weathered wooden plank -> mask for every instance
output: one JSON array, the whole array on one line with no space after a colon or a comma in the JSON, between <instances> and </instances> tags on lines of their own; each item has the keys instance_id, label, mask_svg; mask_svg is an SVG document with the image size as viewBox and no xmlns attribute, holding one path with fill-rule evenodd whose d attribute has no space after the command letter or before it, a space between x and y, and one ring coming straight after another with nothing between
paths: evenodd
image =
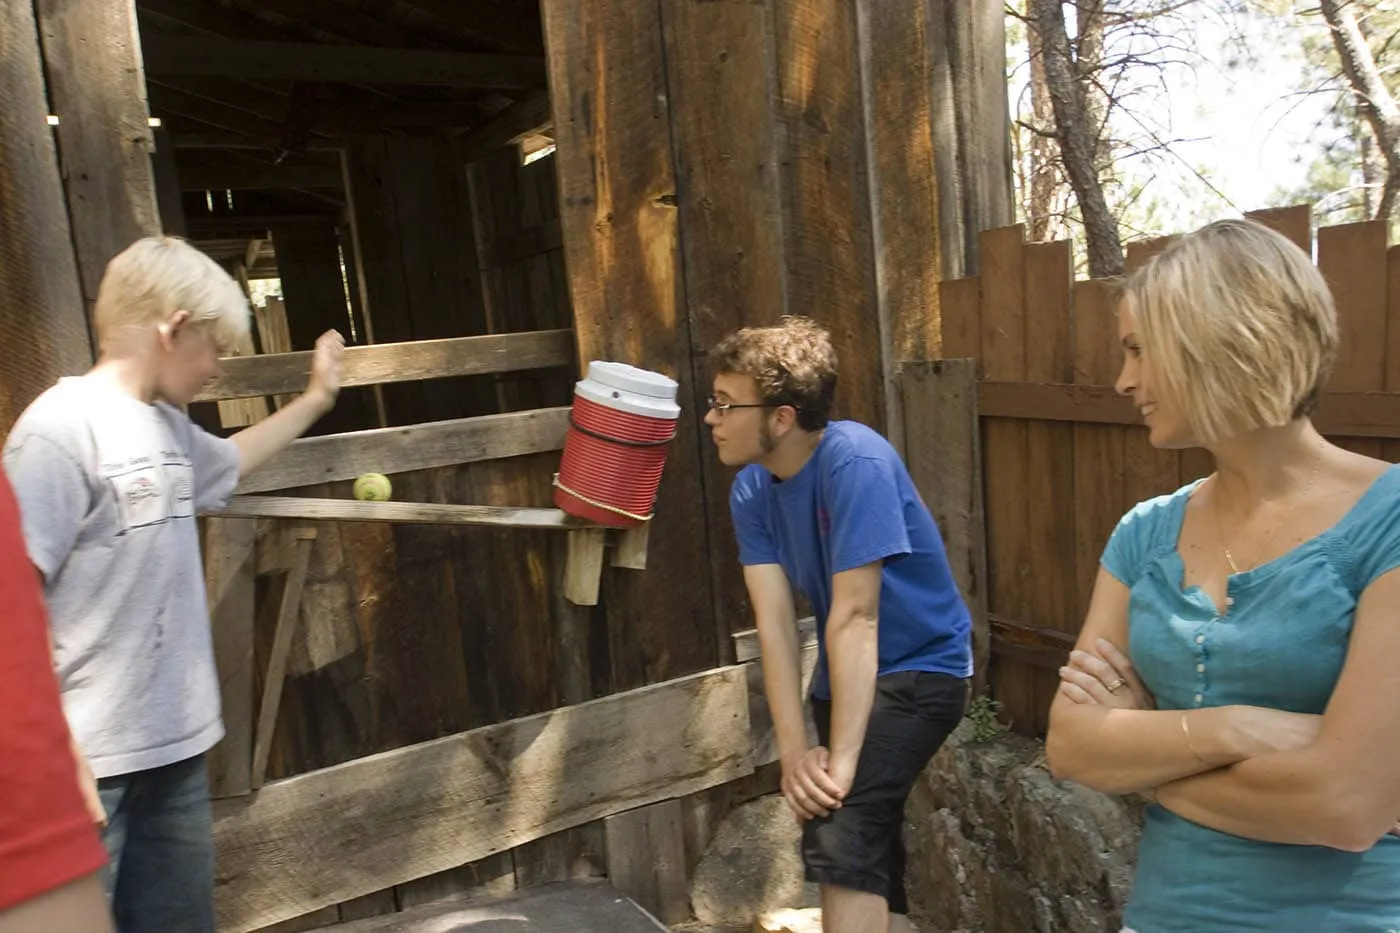
<instances>
[{"instance_id":1,"label":"weathered wooden plank","mask_svg":"<svg viewBox=\"0 0 1400 933\"><path fill-rule=\"evenodd\" d=\"M63 0L37 0L35 5L42 42L49 104L60 120L56 136L83 295L90 309L108 261L136 239L161 232L151 157L154 152L133 0L93 0L79 4Z\"/></svg>"},{"instance_id":2,"label":"weathered wooden plank","mask_svg":"<svg viewBox=\"0 0 1400 933\"><path fill-rule=\"evenodd\" d=\"M207 755L211 795L214 799L248 793L250 786L253 734L255 587L257 522L249 520L212 518L206 520L203 548L207 596L209 602L214 652L220 679L220 692L225 735Z\"/></svg>"},{"instance_id":3,"label":"weathered wooden plank","mask_svg":"<svg viewBox=\"0 0 1400 933\"><path fill-rule=\"evenodd\" d=\"M1382 220L1322 228L1318 231L1317 264L1331 289L1337 309L1341 338L1336 364L1327 387L1329 391L1372 392L1385 386L1387 337L1386 330L1387 226ZM1348 447L1370 456L1380 456L1380 444L1367 440L1348 443Z\"/></svg>"},{"instance_id":4,"label":"weathered wooden plank","mask_svg":"<svg viewBox=\"0 0 1400 933\"><path fill-rule=\"evenodd\" d=\"M395 892L401 910L407 911L418 907L466 902L505 896L516 890L516 885L512 852L501 852L471 863L411 881L396 887Z\"/></svg>"},{"instance_id":5,"label":"weathered wooden plank","mask_svg":"<svg viewBox=\"0 0 1400 933\"><path fill-rule=\"evenodd\" d=\"M564 594L566 599L578 606L597 605L604 562L605 533L603 529L588 528L569 531L567 555L565 566Z\"/></svg>"},{"instance_id":6,"label":"weathered wooden plank","mask_svg":"<svg viewBox=\"0 0 1400 933\"><path fill-rule=\"evenodd\" d=\"M219 808L214 831L220 858L216 900L221 928L237 933L492 855L537 838L630 809L703 789L751 772L744 667L728 667L370 757L267 785L256 797ZM336 819L325 819L326 801L336 801Z\"/></svg>"},{"instance_id":7,"label":"weathered wooden plank","mask_svg":"<svg viewBox=\"0 0 1400 933\"><path fill-rule=\"evenodd\" d=\"M663 923L672 924L690 919L682 803L676 798L607 817L604 821L607 857L607 872L609 883Z\"/></svg>"},{"instance_id":8,"label":"weathered wooden plank","mask_svg":"<svg viewBox=\"0 0 1400 933\"><path fill-rule=\"evenodd\" d=\"M941 281L939 286L942 335L942 357L946 359L967 358L981 359L981 335L980 282L974 277Z\"/></svg>"},{"instance_id":9,"label":"weathered wooden plank","mask_svg":"<svg viewBox=\"0 0 1400 933\"><path fill-rule=\"evenodd\" d=\"M254 739L251 784L253 791L261 788L264 782L273 733L278 717L292 637L301 613L302 595L316 534L313 529L298 533L294 560L286 581L277 620L272 651L263 681L263 689Z\"/></svg>"},{"instance_id":10,"label":"weathered wooden plank","mask_svg":"<svg viewBox=\"0 0 1400 933\"><path fill-rule=\"evenodd\" d=\"M941 352L939 293L941 237L938 221L937 175L933 147L932 63L926 4L863 0L857 3L860 70L873 217L874 258L885 392L885 420L891 438L901 438L903 421L897 372L901 361L939 359Z\"/></svg>"},{"instance_id":11,"label":"weathered wooden plank","mask_svg":"<svg viewBox=\"0 0 1400 933\"><path fill-rule=\"evenodd\" d=\"M988 416L982 410L989 613L1027 617L1034 596L1029 590L1031 554L1028 520L1030 508L1026 424ZM980 250L981 330L983 373L987 379L1019 381L1026 379L1027 355L1023 227L1019 225L982 232ZM1013 662L994 657L990 674L993 692L1003 704L1004 714L1022 730L1033 731L1037 707L1034 683L1025 670Z\"/></svg>"},{"instance_id":12,"label":"weathered wooden plank","mask_svg":"<svg viewBox=\"0 0 1400 933\"><path fill-rule=\"evenodd\" d=\"M1153 447L1145 430L1124 432L1124 478L1128 506L1178 488L1181 470L1181 453L1175 450L1160 450ZM1127 243L1125 265L1129 272L1143 265L1168 247L1178 237L1166 236Z\"/></svg>"},{"instance_id":13,"label":"weathered wooden plank","mask_svg":"<svg viewBox=\"0 0 1400 933\"><path fill-rule=\"evenodd\" d=\"M1051 628L1070 632L1078 630L1073 550L1062 547L1064 541L1073 537L1076 517L1074 506L1074 439L1072 426L1046 422L1026 424L1027 537L1034 560L1029 561L1026 588L1028 616ZM1073 377L1071 302L1073 270L1070 242L1064 241L1027 245L1024 250L1026 379L1068 381ZM1048 725L1048 709L1060 681L1040 670L1030 674L1035 696L1037 734Z\"/></svg>"},{"instance_id":14,"label":"weathered wooden plank","mask_svg":"<svg viewBox=\"0 0 1400 933\"><path fill-rule=\"evenodd\" d=\"M274 496L234 496L217 514L225 517L299 519L322 521L370 521L404 523L484 525L512 528L578 530L589 526L558 509L540 508L519 508L439 503L389 502Z\"/></svg>"},{"instance_id":15,"label":"weathered wooden plank","mask_svg":"<svg viewBox=\"0 0 1400 933\"><path fill-rule=\"evenodd\" d=\"M376 84L453 86L486 89L515 89L541 87L546 83L542 60L535 57L409 49L393 49L354 45L246 40L152 34L144 37L142 44L147 72L158 77L206 75L255 79Z\"/></svg>"},{"instance_id":16,"label":"weathered wooden plank","mask_svg":"<svg viewBox=\"0 0 1400 933\"><path fill-rule=\"evenodd\" d=\"M648 572L607 574L604 593L613 689L624 688L713 665L719 655L712 580L704 570L712 562L711 531L699 503L704 501L701 438L692 346L681 289L678 243L677 190L660 4L640 4L624 0L595 0L582 6L569 0L543 0L542 5L558 150L554 158L579 360L618 359L676 378L682 413L661 486L649 545ZM672 607L669 614L656 614L658 605Z\"/></svg>"},{"instance_id":17,"label":"weathered wooden plank","mask_svg":"<svg viewBox=\"0 0 1400 933\"><path fill-rule=\"evenodd\" d=\"M881 346L876 299L875 254L855 4L841 0L779 0L773 4L776 54L779 160L784 166L782 185L788 307L817 317L831 329L833 345L843 365L836 408L839 417L855 419L883 432L897 429L886 423L885 392Z\"/></svg>"},{"instance_id":18,"label":"weathered wooden plank","mask_svg":"<svg viewBox=\"0 0 1400 933\"><path fill-rule=\"evenodd\" d=\"M1312 256L1311 204L1301 204L1292 206L1266 209L1247 212L1246 217L1262 224L1286 236L1308 255Z\"/></svg>"},{"instance_id":19,"label":"weathered wooden plank","mask_svg":"<svg viewBox=\"0 0 1400 933\"><path fill-rule=\"evenodd\" d=\"M734 650L737 663L744 663L760 658L760 645L757 631L754 627L736 632L731 636L734 643ZM797 627L799 648L817 645L816 620L812 615L798 620Z\"/></svg>"},{"instance_id":20,"label":"weathered wooden plank","mask_svg":"<svg viewBox=\"0 0 1400 933\"><path fill-rule=\"evenodd\" d=\"M472 131L463 140L463 161L471 162L519 140L526 135L547 125L551 119L551 104L547 94L536 94L518 102L500 113L492 121Z\"/></svg>"},{"instance_id":21,"label":"weathered wooden plank","mask_svg":"<svg viewBox=\"0 0 1400 933\"><path fill-rule=\"evenodd\" d=\"M906 406L906 460L913 480L942 533L953 574L972 615L975 688L979 694L985 686L990 659L990 644L987 627L987 569L980 424L976 404L976 361L964 358L928 363L905 363L902 379Z\"/></svg>"},{"instance_id":22,"label":"weathered wooden plank","mask_svg":"<svg viewBox=\"0 0 1400 933\"><path fill-rule=\"evenodd\" d=\"M746 663L749 697L750 732L752 737L752 753L755 767L779 761L776 731L767 702L763 678L761 661L756 659ZM818 651L817 643L813 640L799 646L799 664L802 695L806 698L816 667ZM804 702L802 707L808 742L812 745L817 744L817 735L809 704Z\"/></svg>"},{"instance_id":23,"label":"weathered wooden plank","mask_svg":"<svg viewBox=\"0 0 1400 933\"><path fill-rule=\"evenodd\" d=\"M1141 418L1129 399L1121 396L1109 385L1070 385L1048 382L983 381L978 384L978 401L983 417L1141 427ZM1400 391L1331 391L1323 394L1314 418L1320 430L1330 435L1359 438L1400 438Z\"/></svg>"},{"instance_id":24,"label":"weathered wooden plank","mask_svg":"<svg viewBox=\"0 0 1400 933\"><path fill-rule=\"evenodd\" d=\"M92 363L92 351L53 134L45 120L49 110L32 3L0 4L0 138L6 141L0 148L0 338L6 346L24 351L7 353L0 385L0 435L7 434L24 407L62 376L79 374Z\"/></svg>"},{"instance_id":25,"label":"weathered wooden plank","mask_svg":"<svg viewBox=\"0 0 1400 933\"><path fill-rule=\"evenodd\" d=\"M1087 419L1074 418L1074 502L1076 515L1074 537L1077 630L1086 613L1104 545L1127 505L1124 472L1124 441L1122 429L1110 425L1081 423ZM1111 286L1101 280L1076 282L1073 295L1074 365L1074 391L1079 392L1082 386L1103 386L1117 377L1123 354L1118 336ZM1128 413L1140 422L1139 413L1128 405ZM988 400L985 393L978 403L986 407ZM1102 393L1100 397L1118 399L1116 395Z\"/></svg>"},{"instance_id":26,"label":"weathered wooden plank","mask_svg":"<svg viewBox=\"0 0 1400 933\"><path fill-rule=\"evenodd\" d=\"M573 360L572 334L567 330L560 329L527 333L499 334L347 347L343 362L342 385L346 387L446 377L517 371L567 365ZM305 387L311 369L311 351L232 358L221 361L222 374L201 392L196 401L296 392Z\"/></svg>"},{"instance_id":27,"label":"weathered wooden plank","mask_svg":"<svg viewBox=\"0 0 1400 933\"><path fill-rule=\"evenodd\" d=\"M545 884L588 878L606 877L605 840L603 821L599 820L523 844L513 851L517 887L522 888Z\"/></svg>"},{"instance_id":28,"label":"weathered wooden plank","mask_svg":"<svg viewBox=\"0 0 1400 933\"><path fill-rule=\"evenodd\" d=\"M1387 249L1387 340L1385 388L1391 392L1400 392L1400 244ZM1393 462L1400 462L1400 441L1391 440L1383 443L1381 451L1383 457Z\"/></svg>"},{"instance_id":29,"label":"weathered wooden plank","mask_svg":"<svg viewBox=\"0 0 1400 933\"><path fill-rule=\"evenodd\" d=\"M246 494L353 478L367 471L388 474L562 449L568 423L568 408L554 408L485 416L300 439L240 483L237 493Z\"/></svg>"},{"instance_id":30,"label":"weathered wooden plank","mask_svg":"<svg viewBox=\"0 0 1400 933\"><path fill-rule=\"evenodd\" d=\"M695 3L690 0L666 0L661 4L674 156L681 183L678 190L686 310L697 355L710 349L727 334L743 326L773 324L787 309L778 154L776 145L773 5L769 4ZM699 455L706 520L711 531L710 552L704 563L712 580L718 651L727 651L730 631L751 619L728 511L728 495L733 473L719 462L706 439L701 441ZM710 390L710 374L697 360L691 403L699 413Z\"/></svg>"}]
</instances>

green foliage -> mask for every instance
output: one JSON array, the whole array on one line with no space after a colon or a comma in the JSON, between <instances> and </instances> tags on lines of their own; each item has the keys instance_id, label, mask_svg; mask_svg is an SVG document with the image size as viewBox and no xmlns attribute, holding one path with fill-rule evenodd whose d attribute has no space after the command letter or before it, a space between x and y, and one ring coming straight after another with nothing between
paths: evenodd
<instances>
[{"instance_id":1,"label":"green foliage","mask_svg":"<svg viewBox=\"0 0 1400 933\"><path fill-rule=\"evenodd\" d=\"M978 742L985 742L995 738L1007 731L1007 726L1000 721L999 716L1001 703L986 695L981 695L974 698L969 705L965 718L973 722L973 741Z\"/></svg>"}]
</instances>

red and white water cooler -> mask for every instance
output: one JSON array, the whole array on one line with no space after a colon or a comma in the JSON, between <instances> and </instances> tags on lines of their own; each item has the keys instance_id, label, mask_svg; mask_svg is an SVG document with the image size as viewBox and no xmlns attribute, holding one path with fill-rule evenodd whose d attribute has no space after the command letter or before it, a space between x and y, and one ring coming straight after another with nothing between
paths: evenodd
<instances>
[{"instance_id":1,"label":"red and white water cooler","mask_svg":"<svg viewBox=\"0 0 1400 933\"><path fill-rule=\"evenodd\" d=\"M554 503L562 510L581 519L607 526L627 527L641 524L650 519L669 447L674 438L680 409L676 402L677 382L669 377L619 362L591 361L585 378L576 383L568 430L559 473L554 477Z\"/></svg>"}]
</instances>

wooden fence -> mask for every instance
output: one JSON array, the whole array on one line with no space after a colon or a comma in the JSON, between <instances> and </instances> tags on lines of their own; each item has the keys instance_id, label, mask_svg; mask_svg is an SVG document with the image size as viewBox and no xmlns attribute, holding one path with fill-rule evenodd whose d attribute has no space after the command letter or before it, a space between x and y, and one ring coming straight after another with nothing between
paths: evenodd
<instances>
[{"instance_id":1,"label":"wooden fence","mask_svg":"<svg viewBox=\"0 0 1400 933\"><path fill-rule=\"evenodd\" d=\"M1134 504L1210 473L1214 464L1205 450L1154 450L1132 404L1113 391L1121 360L1109 282L1074 279L1068 242L1025 244L1021 226L985 231L981 236L981 277L942 282L943 362L906 364L903 371L906 442L911 471L939 521L958 575L976 615L981 671L1006 720L1024 733L1043 734L1061 665L1081 625L1103 545L1119 517ZM1400 246L1388 247L1385 223L1366 222L1319 229L1315 257L1337 300L1342 336L1339 359L1315 419L1320 430L1352 450L1400 461ZM1308 206L1250 213L1312 252ZM1166 238L1128 246L1128 268L1140 264L1170 241Z\"/></svg>"}]
</instances>

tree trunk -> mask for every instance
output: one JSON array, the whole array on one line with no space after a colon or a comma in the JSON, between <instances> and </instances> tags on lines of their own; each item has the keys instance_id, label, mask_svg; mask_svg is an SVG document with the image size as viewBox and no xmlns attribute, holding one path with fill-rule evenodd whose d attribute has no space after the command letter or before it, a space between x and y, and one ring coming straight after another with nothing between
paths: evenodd
<instances>
[{"instance_id":1,"label":"tree trunk","mask_svg":"<svg viewBox=\"0 0 1400 933\"><path fill-rule=\"evenodd\" d=\"M1105 0L1078 0L1076 40L1075 73L1083 94L1086 124L1094 144L1094 162L1098 178L1105 179L1111 168L1111 157L1106 123L1110 102L1102 81L1101 71L1104 59L1106 26L1104 12Z\"/></svg>"},{"instance_id":2,"label":"tree trunk","mask_svg":"<svg viewBox=\"0 0 1400 933\"><path fill-rule=\"evenodd\" d=\"M1095 140L1086 116L1082 90L1077 80L1064 20L1061 0L1029 0L1031 27L1038 32L1065 170L1078 201L1085 226L1090 274L1096 278L1121 274L1124 267L1123 250L1116 221L1109 211L1095 163Z\"/></svg>"},{"instance_id":3,"label":"tree trunk","mask_svg":"<svg viewBox=\"0 0 1400 933\"><path fill-rule=\"evenodd\" d=\"M1032 242L1045 242L1051 238L1051 223L1060 181L1057 169L1058 153L1054 138L1050 134L1055 130L1055 117L1048 84L1046 80L1042 49L1038 33L1029 29L1028 38L1030 58L1030 85L1033 127L1030 144L1029 187L1030 195L1028 210L1029 237Z\"/></svg>"},{"instance_id":4,"label":"tree trunk","mask_svg":"<svg viewBox=\"0 0 1400 933\"><path fill-rule=\"evenodd\" d=\"M1361 109L1372 129L1386 164L1386 179L1375 217L1389 221L1393 215L1397 196L1400 192L1400 106L1387 89L1365 37L1349 4L1343 0L1321 0L1321 9L1328 25L1345 74Z\"/></svg>"}]
</instances>

